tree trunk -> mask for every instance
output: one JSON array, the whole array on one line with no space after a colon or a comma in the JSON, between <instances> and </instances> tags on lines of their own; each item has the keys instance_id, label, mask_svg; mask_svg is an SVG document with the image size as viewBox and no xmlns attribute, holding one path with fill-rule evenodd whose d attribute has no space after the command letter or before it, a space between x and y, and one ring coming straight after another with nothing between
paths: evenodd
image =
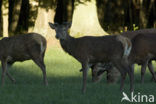
<instances>
[{"instance_id":1,"label":"tree trunk","mask_svg":"<svg viewBox=\"0 0 156 104\"><path fill-rule=\"evenodd\" d=\"M92 0L88 1L84 0L81 0L81 2L75 1L75 7L73 15L72 24L71 30L70 31L71 35L76 36L76 37L86 35L84 36L89 35L107 35L107 34L101 27L99 23L98 17L97 15L96 0Z\"/></svg>"},{"instance_id":2,"label":"tree trunk","mask_svg":"<svg viewBox=\"0 0 156 104\"><path fill-rule=\"evenodd\" d=\"M123 31L128 31L125 29L129 29L130 30L133 24L132 19L132 8L131 10L132 6L131 0L126 1L124 0L123 0L124 10L124 24Z\"/></svg>"},{"instance_id":3,"label":"tree trunk","mask_svg":"<svg viewBox=\"0 0 156 104\"><path fill-rule=\"evenodd\" d=\"M3 16L2 9L2 0L0 0L0 36L4 35L3 34L3 19L2 14Z\"/></svg>"},{"instance_id":4,"label":"tree trunk","mask_svg":"<svg viewBox=\"0 0 156 104\"><path fill-rule=\"evenodd\" d=\"M35 0L29 0L29 8L30 6L29 10L29 14L28 27L28 32L32 32L34 28L35 23L37 16L38 10L39 2L38 2Z\"/></svg>"},{"instance_id":5,"label":"tree trunk","mask_svg":"<svg viewBox=\"0 0 156 104\"><path fill-rule=\"evenodd\" d=\"M56 13L54 20L54 22L60 23L61 24L63 22L72 21L73 12L74 8L74 0L58 0L57 4Z\"/></svg>"},{"instance_id":6,"label":"tree trunk","mask_svg":"<svg viewBox=\"0 0 156 104\"><path fill-rule=\"evenodd\" d=\"M108 1L104 0L96 0L97 4L96 2L97 10L98 17L101 27L102 25L103 30L104 29L106 28L104 19L106 18L104 18L106 13L104 13L105 8L106 10L106 5ZM107 27L108 27L108 26L107 25Z\"/></svg>"},{"instance_id":7,"label":"tree trunk","mask_svg":"<svg viewBox=\"0 0 156 104\"><path fill-rule=\"evenodd\" d=\"M12 35L17 34L15 32L17 28L17 23L18 25L20 13L22 0L9 0L9 36L14 36Z\"/></svg>"},{"instance_id":8,"label":"tree trunk","mask_svg":"<svg viewBox=\"0 0 156 104\"><path fill-rule=\"evenodd\" d=\"M20 13L20 14L17 26L15 33L19 34L23 33L27 33L28 31L28 27L29 21L28 23L29 17L29 13L30 15L29 10L30 6L29 5L29 0L22 0L21 8Z\"/></svg>"},{"instance_id":9,"label":"tree trunk","mask_svg":"<svg viewBox=\"0 0 156 104\"><path fill-rule=\"evenodd\" d=\"M9 25L8 20L8 0L3 0L2 5L2 16L3 14L2 19L2 25L3 27L2 26L3 30L3 37L8 37L8 23Z\"/></svg>"},{"instance_id":10,"label":"tree trunk","mask_svg":"<svg viewBox=\"0 0 156 104\"><path fill-rule=\"evenodd\" d=\"M148 12L148 26L146 27L151 28L153 27L156 28L156 1L154 0L150 0Z\"/></svg>"},{"instance_id":11,"label":"tree trunk","mask_svg":"<svg viewBox=\"0 0 156 104\"><path fill-rule=\"evenodd\" d=\"M39 3L38 11L37 16L37 20L36 18L35 25L33 31L41 34L47 38L50 38L52 35L54 38L54 34L55 32L51 29L50 28L48 24L48 22L54 22L53 19L54 21L55 12L56 4L55 0L51 0L47 1L43 0L40 0Z\"/></svg>"},{"instance_id":12,"label":"tree trunk","mask_svg":"<svg viewBox=\"0 0 156 104\"><path fill-rule=\"evenodd\" d=\"M146 28L147 26L147 22L146 13L145 9L146 10L144 5L143 7L143 0L140 0L140 11L139 15L140 19L138 20L140 20L139 24L140 28Z\"/></svg>"}]
</instances>

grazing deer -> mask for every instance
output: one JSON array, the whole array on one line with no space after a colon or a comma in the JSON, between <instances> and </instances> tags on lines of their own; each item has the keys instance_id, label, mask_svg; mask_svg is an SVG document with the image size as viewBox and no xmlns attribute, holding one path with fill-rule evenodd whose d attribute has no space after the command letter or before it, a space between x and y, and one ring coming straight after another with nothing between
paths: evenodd
<instances>
[{"instance_id":1,"label":"grazing deer","mask_svg":"<svg viewBox=\"0 0 156 104\"><path fill-rule=\"evenodd\" d=\"M152 29L142 29L134 31L129 31L121 33L121 35L126 37L130 39L131 41L132 39L134 43L134 40L133 40L136 36L140 37L137 35L141 35L141 34L149 36L147 35L153 35L153 37L156 37L154 35L156 35L156 29L154 28L150 28ZM150 60L145 64L143 64L143 63L139 65L143 66L141 68L141 83L144 83L144 76L146 69L146 67L147 65L150 72L151 73L154 80L156 83L156 73L155 75L152 63L152 60ZM148 47L152 49L154 47L152 45ZM142 52L141 53L137 53L138 57L139 57ZM140 44L140 48L141 46L142 48L145 43L141 45ZM154 42L153 45L155 44ZM139 47L138 49L140 49ZM134 52L133 54L135 54ZM136 63L138 63L137 61ZM148 42L148 39L147 40ZM134 66L133 67L134 69Z\"/></svg>"},{"instance_id":2,"label":"grazing deer","mask_svg":"<svg viewBox=\"0 0 156 104\"><path fill-rule=\"evenodd\" d=\"M132 49L131 53L129 57L129 61L132 66L135 62L136 63L142 66L141 69L141 83L145 82L144 81L144 76L146 68L147 64L148 65L149 71L150 71L152 75L154 80L156 81L156 76L153 69L152 62L150 61L155 60L156 60L156 52L155 48L153 48L156 44L155 39L156 41L156 33L153 33L154 29L149 29L152 30L153 30L150 34L149 30L147 34L145 30L144 32L145 33L139 33L142 32L143 32L143 30L141 31L137 34L134 31L135 35L136 36L131 39L132 43ZM104 68L106 67L104 65L102 70L102 68L99 69L97 68L92 69L95 71L91 71L95 74L92 74L92 76L95 82L99 81L99 79L100 79L102 75L105 70L109 70ZM128 36L131 34L127 33L125 34ZM146 30L148 29L144 29ZM133 33L132 35L134 35ZM156 29L155 31L156 32Z\"/></svg>"},{"instance_id":3,"label":"grazing deer","mask_svg":"<svg viewBox=\"0 0 156 104\"><path fill-rule=\"evenodd\" d=\"M132 65L136 63L140 65L142 65L141 70L141 81L143 84L144 80L144 76L146 68L147 64L149 68L149 70L154 78L155 78L155 82L156 80L156 76L153 69L152 64L152 62L151 61L156 59L156 49L152 47L155 47L156 43L156 34L154 33L149 33L147 34L143 33L136 36L136 37L132 39L132 48L133 46L131 53L129 57L129 61L131 65L132 63Z\"/></svg>"},{"instance_id":4,"label":"grazing deer","mask_svg":"<svg viewBox=\"0 0 156 104\"><path fill-rule=\"evenodd\" d=\"M14 62L18 61L33 60L41 69L43 73L43 77L44 83L45 85L49 85L48 84L46 76L46 68L44 62L44 56L46 48L46 39L42 36L40 34L34 33L26 33L28 34L23 34L12 37L7 37L0 40L0 50L1 48L0 54L0 58L2 65L2 76L1 80L2 86L4 83L4 78L6 73L7 75L12 82L15 82L15 80L9 73L7 67L7 65L11 66Z\"/></svg>"},{"instance_id":5,"label":"grazing deer","mask_svg":"<svg viewBox=\"0 0 156 104\"><path fill-rule=\"evenodd\" d=\"M76 38L72 37L68 34L68 30L71 26L71 23L65 23L61 24L55 23L56 24L50 23L49 22L50 27L56 31L56 37L59 41L60 39L60 43L64 51L68 53L75 58L80 62L82 66L83 76L83 81L82 92L85 93L86 89L87 74L87 70L93 65L100 62L104 62L107 63L112 62L118 69L121 73L121 83L120 90L122 90L124 85L124 81L127 73L127 71L130 78L130 90L133 91L133 74L134 74L129 65L128 66L127 58L131 50L131 42L126 38L122 36L103 36L99 37L87 36L79 38Z\"/></svg>"}]
</instances>

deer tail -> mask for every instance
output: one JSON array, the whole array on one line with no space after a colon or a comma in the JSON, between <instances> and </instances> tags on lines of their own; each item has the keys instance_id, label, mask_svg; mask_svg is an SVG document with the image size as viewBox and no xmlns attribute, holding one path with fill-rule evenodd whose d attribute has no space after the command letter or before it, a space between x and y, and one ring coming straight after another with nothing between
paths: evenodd
<instances>
[{"instance_id":1,"label":"deer tail","mask_svg":"<svg viewBox=\"0 0 156 104\"><path fill-rule=\"evenodd\" d=\"M40 45L41 54L45 52L46 48L46 42L45 44L43 40L42 42L41 40Z\"/></svg>"},{"instance_id":2,"label":"deer tail","mask_svg":"<svg viewBox=\"0 0 156 104\"><path fill-rule=\"evenodd\" d=\"M123 53L123 58L127 58L130 54L132 48L132 44L130 40L127 38L120 35L118 37L117 35L117 40L121 42L124 50Z\"/></svg>"}]
</instances>

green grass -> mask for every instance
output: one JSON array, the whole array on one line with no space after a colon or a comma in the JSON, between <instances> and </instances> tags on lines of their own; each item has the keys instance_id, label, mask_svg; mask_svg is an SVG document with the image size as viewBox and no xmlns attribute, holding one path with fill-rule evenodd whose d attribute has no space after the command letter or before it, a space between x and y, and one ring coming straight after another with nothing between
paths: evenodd
<instances>
[{"instance_id":1,"label":"green grass","mask_svg":"<svg viewBox=\"0 0 156 104\"><path fill-rule=\"evenodd\" d=\"M100 83L92 83L91 80L91 74L89 70L89 72L87 84L87 91L85 95L84 96L81 92L82 82L82 76L79 70L81 67L80 63L63 51L62 49L58 48L51 48L53 49L49 49L46 53L45 59L45 63L47 68L47 75L49 84L50 85L46 87L43 85L42 76L41 70L31 61L26 61L22 63L16 63L11 67L10 72L14 77L16 80L16 84L12 84L9 79L5 76L5 85L2 87L0 87L0 104L120 104L121 102L122 94L119 90L119 83L110 85L107 85L104 77ZM140 84L140 69L138 66L137 69L135 73L135 93L139 92L142 94L147 94L147 95L151 94L155 96L156 98L156 85L154 82L150 82L151 75L150 75L148 71L147 72L145 76L145 84ZM129 93L129 81L127 76L127 79L125 83L124 92ZM126 102L122 102L122 104L127 104L128 102L124 101Z\"/></svg>"}]
</instances>

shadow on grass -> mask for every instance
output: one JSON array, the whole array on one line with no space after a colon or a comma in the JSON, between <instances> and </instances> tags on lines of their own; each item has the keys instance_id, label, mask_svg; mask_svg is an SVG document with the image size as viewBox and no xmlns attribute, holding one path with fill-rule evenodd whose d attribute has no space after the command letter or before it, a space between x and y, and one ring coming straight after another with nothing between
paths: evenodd
<instances>
[{"instance_id":1,"label":"shadow on grass","mask_svg":"<svg viewBox=\"0 0 156 104\"><path fill-rule=\"evenodd\" d=\"M41 70L36 66L33 64L27 64L22 63L23 64L14 65L9 71L11 74L16 80L16 84L12 84L6 76L5 79L6 82L4 87L0 87L0 104L12 104L117 104L121 103L122 94L119 90L119 82L116 84L107 85L105 80L105 76L102 77L104 77L100 83L92 83L91 80L91 76L89 72L89 74L87 84L87 91L85 95L81 94L82 81L82 77L77 67L72 69L71 70L72 64L71 66L72 62L69 66L65 63L58 66L57 65L58 61L49 65L48 63L47 68L47 74L48 78L49 86L46 87L43 85L42 74ZM135 91L140 92L147 94L152 94L156 96L156 90L155 83L150 81L151 76L149 72L146 73L145 78L145 84L141 85L140 82L140 73L138 72L139 73L135 73ZM127 75L127 77L125 83L124 91L129 94L129 79ZM55 65L56 66L51 69L49 69L54 63ZM66 68L68 69L64 69L64 67ZM129 103L125 102L125 104Z\"/></svg>"},{"instance_id":2,"label":"shadow on grass","mask_svg":"<svg viewBox=\"0 0 156 104\"><path fill-rule=\"evenodd\" d=\"M20 84L38 84L43 85L43 77L42 72L39 67L33 64L34 65L29 65L29 67L24 67L16 65L11 67L9 70L10 74L16 79L16 83L17 85ZM82 73L78 71L80 70L74 71L71 74L76 72L76 74L72 75L69 74L71 70L65 69L61 69L63 68L61 66L59 67L57 65L58 69L54 68L54 69L47 70L47 78L50 85L53 84L51 85L58 83L56 84L66 83L73 84L80 83L81 85L82 79ZM152 78L151 72L150 74L148 70L145 75L144 81L145 85L147 83L156 83L150 79ZM135 72L134 84L136 83L140 84L141 82L141 75L138 71L136 74ZM103 84L101 83L107 84L106 81L106 74L104 74L102 80L99 82L97 82ZM8 85L12 84L8 78L9 77L5 76L5 84ZM88 83L92 83L91 78L91 74L89 71L88 78ZM129 76L127 75L126 77L125 84L128 84L129 86ZM64 66L68 67L68 66L65 62L64 64L65 64ZM68 75L66 75L64 71L67 71ZM120 84L120 77L119 80L117 83L118 84ZM1 70L1 64L0 66L0 69ZM56 61L55 64L57 64ZM69 66L70 68L71 66L71 65ZM1 76L1 71L0 74ZM60 74L56 74L57 73L58 73ZM61 73L63 74L62 76ZM75 70L74 68L73 70ZM60 71L62 70L62 72ZM60 62L59 63L60 65ZM59 69L59 72L58 70ZM79 75L76 75L77 74Z\"/></svg>"}]
</instances>

